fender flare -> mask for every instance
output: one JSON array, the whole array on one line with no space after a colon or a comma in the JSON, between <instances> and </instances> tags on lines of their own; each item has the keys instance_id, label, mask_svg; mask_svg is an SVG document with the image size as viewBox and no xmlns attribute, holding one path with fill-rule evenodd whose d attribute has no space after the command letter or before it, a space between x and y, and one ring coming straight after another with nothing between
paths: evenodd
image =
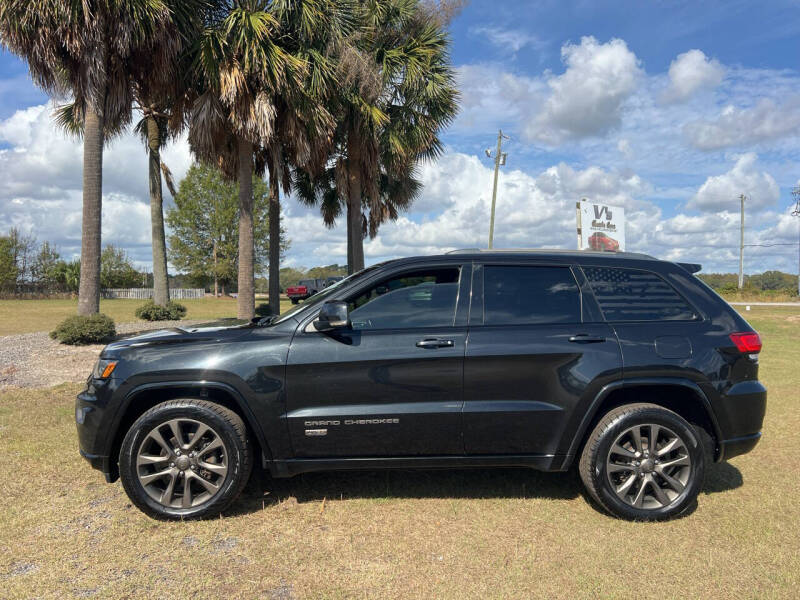
<instances>
[{"instance_id":1,"label":"fender flare","mask_svg":"<svg viewBox=\"0 0 800 600\"><path fill-rule=\"evenodd\" d=\"M566 468L574 459L580 445L588 432L588 427L593 421L604 400L614 391L624 388L647 386L674 387L680 387L691 390L700 400L708 416L713 428L716 439L718 443L722 440L722 433L710 401L708 397L698 384L688 379L667 377L654 377L650 378L636 378L617 380L609 383L602 387L590 404L574 435L564 462Z\"/></svg>"},{"instance_id":2,"label":"fender flare","mask_svg":"<svg viewBox=\"0 0 800 600\"><path fill-rule=\"evenodd\" d=\"M199 392L205 389L215 389L225 392L233 399L249 427L254 433L267 461L271 461L273 454L261 427L257 419L239 391L233 386L227 383L211 380L169 380L171 381L143 383L136 386L126 392L120 409L115 417L107 443L108 453L110 453L111 447L118 434L118 430L123 417L127 412L134 398L149 391L162 390L172 388L189 388Z\"/></svg>"}]
</instances>

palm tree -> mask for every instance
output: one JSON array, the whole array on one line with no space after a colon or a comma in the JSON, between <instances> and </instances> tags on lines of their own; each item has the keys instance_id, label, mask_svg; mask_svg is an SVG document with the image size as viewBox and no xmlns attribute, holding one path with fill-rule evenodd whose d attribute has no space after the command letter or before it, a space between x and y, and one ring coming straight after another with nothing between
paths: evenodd
<instances>
[{"instance_id":1,"label":"palm tree","mask_svg":"<svg viewBox=\"0 0 800 600\"><path fill-rule=\"evenodd\" d=\"M255 150L273 135L275 112L271 99L274 94L300 79L301 62L284 51L275 41L280 35L278 22L258 0L243 0L232 5L207 27L200 41L196 63L195 97L191 108L189 141L193 151L201 160L219 166L225 176L239 181L239 262L237 316L247 320L254 316L254 258L252 208L252 176L254 171L262 177L266 166L263 160L255 161Z\"/></svg>"},{"instance_id":2,"label":"palm tree","mask_svg":"<svg viewBox=\"0 0 800 600\"><path fill-rule=\"evenodd\" d=\"M103 147L106 133L119 130L130 122L133 91L130 69L144 55L159 66L153 71L166 78L172 72L174 41L172 14L166 2L158 0L5 0L0 5L0 31L4 46L27 61L33 81L53 97L73 97L75 115L83 124L83 206L81 260L78 313L85 315L99 311Z\"/></svg>"},{"instance_id":3,"label":"palm tree","mask_svg":"<svg viewBox=\"0 0 800 600\"><path fill-rule=\"evenodd\" d=\"M346 0L276 0L270 1L240 0L206 30L199 46L196 93L191 111L189 141L194 152L202 160L218 165L228 177L238 179L240 199L238 318L247 319L254 315L252 201L251 178L253 171L261 177L268 168L270 176L270 303L274 312L279 312L279 286L280 220L279 185L289 186L288 165L308 163L315 154L309 139L324 140L329 136L323 129L332 126L330 115L315 99L314 89L323 85L324 66L334 74L320 47L319 39L330 40L339 29Z\"/></svg>"},{"instance_id":4,"label":"palm tree","mask_svg":"<svg viewBox=\"0 0 800 600\"><path fill-rule=\"evenodd\" d=\"M352 273L364 268L363 240L365 233L375 237L380 225L387 220L396 219L400 211L407 208L419 192L420 184L415 178L415 167L419 160L435 158L443 150L438 132L454 119L458 96L448 52L448 39L440 20L430 18L430 9L415 0L367 0L359 5L360 29L339 57L341 78L333 109L337 122L335 151L323 176L313 179L301 173L296 177L299 197L308 204L320 204L325 222L331 227L346 206L348 238L348 271Z\"/></svg>"},{"instance_id":5,"label":"palm tree","mask_svg":"<svg viewBox=\"0 0 800 600\"><path fill-rule=\"evenodd\" d=\"M162 175L174 198L175 191L171 173L159 154L168 141L182 131L184 126L184 112L191 80L188 73L192 56L190 50L202 33L206 17L218 9L218 2L214 0L165 0L169 6L173 27L172 35L162 37L162 43L167 47L160 53L137 56L131 72L137 108L142 117L134 129L140 136L148 152L148 179L151 214L151 231L154 289L153 300L156 305L166 306L169 301L169 293L166 243L163 210ZM163 71L159 62L163 56L170 56L171 68Z\"/></svg>"},{"instance_id":6,"label":"palm tree","mask_svg":"<svg viewBox=\"0 0 800 600\"><path fill-rule=\"evenodd\" d=\"M352 32L354 5L350 0L317 0L309 2L274 4L275 14L285 33L285 48L304 63L302 86L289 88L284 94L275 96L274 103L276 110L276 131L264 148L270 183L270 239L280 239L280 189L290 194L292 183L291 169L302 170L309 175L318 176L324 167L332 146L333 118L327 108L335 88L337 71L334 56L343 40ZM277 315L280 311L280 246L271 243L269 263L269 299L271 312Z\"/></svg>"},{"instance_id":7,"label":"palm tree","mask_svg":"<svg viewBox=\"0 0 800 600\"><path fill-rule=\"evenodd\" d=\"M148 107L142 107L143 117L135 127L147 148L148 156L148 174L151 216L151 231L154 287L153 298L154 303L165 307L169 301L169 294L166 243L163 210L162 173L173 198L176 193L171 173L167 166L161 159L160 153L170 136L167 116L152 105Z\"/></svg>"}]
</instances>

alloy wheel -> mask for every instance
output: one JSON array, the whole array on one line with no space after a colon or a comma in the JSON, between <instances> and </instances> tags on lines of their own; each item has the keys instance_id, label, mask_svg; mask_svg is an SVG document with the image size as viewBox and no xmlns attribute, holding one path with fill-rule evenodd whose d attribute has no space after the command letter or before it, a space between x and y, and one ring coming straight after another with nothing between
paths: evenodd
<instances>
[{"instance_id":1,"label":"alloy wheel","mask_svg":"<svg viewBox=\"0 0 800 600\"><path fill-rule=\"evenodd\" d=\"M196 507L212 499L220 490L228 472L228 454L220 435L209 426L197 420L186 418L175 418L157 425L146 435L138 450L136 458L136 473L141 486L151 498L165 507L183 509Z\"/></svg>"},{"instance_id":2,"label":"alloy wheel","mask_svg":"<svg viewBox=\"0 0 800 600\"><path fill-rule=\"evenodd\" d=\"M609 451L606 460L606 473L612 488L618 497L627 504L638 509L660 509L670 505L677 501L688 484L691 474L691 459L685 443L677 434L667 427L655 424L641 424L627 428L616 438Z\"/></svg>"}]
</instances>

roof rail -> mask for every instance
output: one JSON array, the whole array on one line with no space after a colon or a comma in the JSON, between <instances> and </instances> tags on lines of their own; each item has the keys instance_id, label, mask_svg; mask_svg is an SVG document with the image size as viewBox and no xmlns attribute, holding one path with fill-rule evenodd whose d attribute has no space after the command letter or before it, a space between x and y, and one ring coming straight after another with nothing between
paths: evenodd
<instances>
[{"instance_id":1,"label":"roof rail","mask_svg":"<svg viewBox=\"0 0 800 600\"><path fill-rule=\"evenodd\" d=\"M502 254L523 254L527 253L532 254L564 254L568 255L583 254L588 254L601 255L609 257L632 258L656 260L656 258L648 254L632 252L611 252L597 251L589 249L578 250L574 250L559 248L521 248L499 249L495 248L491 249L481 248L467 248L448 251L444 254L489 254L493 253Z\"/></svg>"}]
</instances>

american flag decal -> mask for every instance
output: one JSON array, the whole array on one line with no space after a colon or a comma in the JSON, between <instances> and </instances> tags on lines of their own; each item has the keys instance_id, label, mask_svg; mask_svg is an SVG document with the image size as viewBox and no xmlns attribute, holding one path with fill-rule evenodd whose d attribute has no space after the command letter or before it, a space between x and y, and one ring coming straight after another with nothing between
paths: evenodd
<instances>
[{"instance_id":1,"label":"american flag decal","mask_svg":"<svg viewBox=\"0 0 800 600\"><path fill-rule=\"evenodd\" d=\"M601 267L584 267L584 272L591 286L593 292L605 316L607 321L693 320L697 315L683 298L665 281L655 273L633 269Z\"/></svg>"}]
</instances>

